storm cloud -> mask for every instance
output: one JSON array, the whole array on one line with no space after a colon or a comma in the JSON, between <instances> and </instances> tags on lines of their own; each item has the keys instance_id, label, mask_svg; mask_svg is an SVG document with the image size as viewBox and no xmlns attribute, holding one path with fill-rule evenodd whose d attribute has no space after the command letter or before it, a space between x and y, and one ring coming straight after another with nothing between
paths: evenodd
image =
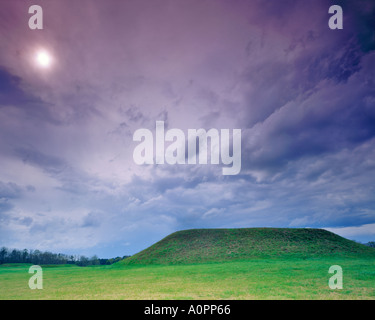
<instances>
[{"instance_id":1,"label":"storm cloud","mask_svg":"<svg viewBox=\"0 0 375 320\"><path fill-rule=\"evenodd\" d=\"M363 241L373 240L375 219L374 185L375 170L375 40L373 36L375 4L365 1L343 1L344 30L330 30L328 26L330 0L248 1L181 1L163 0L149 1L83 0L78 2L59 0L39 1L44 13L44 30L30 30L27 25L29 0L3 2L0 14L0 40L3 46L0 57L0 244L5 246L84 254L96 254L107 257L135 253L175 230L208 227L320 227ZM136 165L133 160L133 133L140 128L155 130L155 121L165 121L165 128L194 129L242 129L242 168L239 175L223 176L219 165ZM34 55L42 47L53 56L54 64L42 71L35 63Z\"/></svg>"}]
</instances>

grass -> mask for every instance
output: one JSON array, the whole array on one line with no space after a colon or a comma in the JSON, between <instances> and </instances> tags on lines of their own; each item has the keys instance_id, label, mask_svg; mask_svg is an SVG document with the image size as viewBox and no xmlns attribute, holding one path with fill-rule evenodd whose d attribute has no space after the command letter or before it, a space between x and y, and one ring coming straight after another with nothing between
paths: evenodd
<instances>
[{"instance_id":1,"label":"grass","mask_svg":"<svg viewBox=\"0 0 375 320\"><path fill-rule=\"evenodd\" d=\"M117 264L109 266L81 267L73 266L43 267L43 290L29 290L28 281L31 276L28 272L29 265L0 266L0 299L46 299L50 300L77 299L124 299L128 300L147 299L289 299L375 299L375 258L315 258L309 259L291 258L257 259L227 262L219 262L183 265L129 265ZM328 273L329 266L339 264L343 269L343 280L344 288L340 290L331 290L328 286L329 276L333 275Z\"/></svg>"},{"instance_id":2,"label":"grass","mask_svg":"<svg viewBox=\"0 0 375 320\"><path fill-rule=\"evenodd\" d=\"M214 262L246 260L247 259L295 257L297 258L328 257L333 255L337 257L375 257L375 250L322 229L276 228L244 228L242 229L196 229L180 231L170 235L146 249L133 256L122 261L123 264L182 264Z\"/></svg>"},{"instance_id":3,"label":"grass","mask_svg":"<svg viewBox=\"0 0 375 320\"><path fill-rule=\"evenodd\" d=\"M209 300L226 299L298 299L302 300L327 299L375 299L375 250L321 229L291 229L253 228L251 229L198 229L181 231L172 234L150 247L131 257L109 266L80 267L72 265L52 265L43 266L43 290L30 290L27 283L32 275L27 272L30 265L20 264L0 265L0 299L71 299L125 299L129 300L146 299L205 299ZM340 265L343 270L343 290L333 290L329 288L328 281L331 276L328 272L331 265Z\"/></svg>"}]
</instances>

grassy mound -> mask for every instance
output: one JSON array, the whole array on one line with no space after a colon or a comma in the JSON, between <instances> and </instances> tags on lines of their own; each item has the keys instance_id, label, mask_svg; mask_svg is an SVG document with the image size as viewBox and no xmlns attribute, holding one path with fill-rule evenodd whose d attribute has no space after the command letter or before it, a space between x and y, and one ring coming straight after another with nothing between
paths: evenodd
<instances>
[{"instance_id":1,"label":"grassy mound","mask_svg":"<svg viewBox=\"0 0 375 320\"><path fill-rule=\"evenodd\" d=\"M257 258L300 257L305 258L328 256L353 257L375 257L375 249L344 238L326 230L318 229L266 228L242 228L240 229L195 229L176 232L168 236L146 249L118 263L121 264L185 264L209 262L216 262Z\"/></svg>"}]
</instances>

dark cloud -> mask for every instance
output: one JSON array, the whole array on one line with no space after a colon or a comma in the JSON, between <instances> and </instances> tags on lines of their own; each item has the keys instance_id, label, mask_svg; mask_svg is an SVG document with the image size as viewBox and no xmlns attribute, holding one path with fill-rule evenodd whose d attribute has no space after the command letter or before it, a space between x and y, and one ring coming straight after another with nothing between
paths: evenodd
<instances>
[{"instance_id":1,"label":"dark cloud","mask_svg":"<svg viewBox=\"0 0 375 320\"><path fill-rule=\"evenodd\" d=\"M23 188L22 188L15 183L11 182L5 183L1 181L0 182L0 198L12 199L20 197L21 193L22 195Z\"/></svg>"},{"instance_id":2,"label":"dark cloud","mask_svg":"<svg viewBox=\"0 0 375 320\"><path fill-rule=\"evenodd\" d=\"M16 76L12 75L5 70L5 68L0 66L0 90L2 105L5 104L14 103L18 104L23 102L27 102L29 100L25 97L25 93L19 88L21 82L21 78Z\"/></svg>"},{"instance_id":3,"label":"dark cloud","mask_svg":"<svg viewBox=\"0 0 375 320\"><path fill-rule=\"evenodd\" d=\"M331 153L347 148L351 149L375 137L375 128L372 124L375 120L373 108L369 107L369 102L375 98L374 79L370 70L373 65L373 56L367 56L362 59L357 71L345 82L337 82L333 80L325 80L317 87L315 91L306 97L298 98L286 104L282 108L271 115L261 124L246 133L249 135L256 134L256 140L252 143L245 139L245 162L244 167L256 169L271 169L282 170L286 164L302 157Z\"/></svg>"},{"instance_id":4,"label":"dark cloud","mask_svg":"<svg viewBox=\"0 0 375 320\"><path fill-rule=\"evenodd\" d=\"M125 114L131 122L141 122L143 119L144 121L144 116L140 109L134 106L133 106L129 108L125 111Z\"/></svg>"},{"instance_id":5,"label":"dark cloud","mask_svg":"<svg viewBox=\"0 0 375 320\"><path fill-rule=\"evenodd\" d=\"M61 158L45 154L35 149L31 148L17 148L15 151L15 155L21 159L25 164L27 164L38 167L44 170L49 173L54 174L58 174L65 170L68 166L66 162Z\"/></svg>"},{"instance_id":6,"label":"dark cloud","mask_svg":"<svg viewBox=\"0 0 375 320\"><path fill-rule=\"evenodd\" d=\"M0 208L1 220L3 221L8 220L8 215L4 213L11 211L10 210L14 208L14 205L9 202L8 199L6 199L0 198Z\"/></svg>"},{"instance_id":7,"label":"dark cloud","mask_svg":"<svg viewBox=\"0 0 375 320\"><path fill-rule=\"evenodd\" d=\"M159 0L151 1L84 0L68 4L60 0L44 1L45 25L43 32L27 30L29 0L2 3L0 41L4 45L0 55L0 207L1 235L3 243L34 244L50 250L57 248L88 249L91 255L107 248L106 256L123 255L125 250L139 250L173 231L193 227L250 227L254 226L295 227L357 227L374 223L375 130L374 27L374 3L370 1L342 1L344 12L344 30L328 29L330 0L244 1L179 1ZM242 128L242 172L236 176L222 176L221 165L168 165L138 166L134 164L132 135L136 129L147 128L154 132L156 120L164 120L166 129ZM33 65L32 55L41 46L53 53L55 64L45 73Z\"/></svg>"},{"instance_id":8,"label":"dark cloud","mask_svg":"<svg viewBox=\"0 0 375 320\"><path fill-rule=\"evenodd\" d=\"M91 212L85 216L83 220L82 227L86 228L87 227L99 227L100 225L100 215L96 214L92 212Z\"/></svg>"},{"instance_id":9,"label":"dark cloud","mask_svg":"<svg viewBox=\"0 0 375 320\"><path fill-rule=\"evenodd\" d=\"M0 108L9 107L15 107L21 109L27 117L39 121L44 121L56 124L60 124L60 122L51 110L53 104L45 102L40 98L31 93L27 92L23 87L23 79L12 74L4 67L0 66Z\"/></svg>"},{"instance_id":10,"label":"dark cloud","mask_svg":"<svg viewBox=\"0 0 375 320\"><path fill-rule=\"evenodd\" d=\"M15 153L16 157L21 159L24 164L36 167L40 169L59 183L55 188L62 191L77 195L86 195L98 182L97 178L92 177L83 171L76 168L67 162L65 159L44 153L38 150L31 148L16 148ZM36 191L35 187L31 186L28 186L28 191Z\"/></svg>"},{"instance_id":11,"label":"dark cloud","mask_svg":"<svg viewBox=\"0 0 375 320\"><path fill-rule=\"evenodd\" d=\"M18 223L19 224L27 227L31 225L33 221L34 220L30 217L21 217L23 218L15 219Z\"/></svg>"}]
</instances>

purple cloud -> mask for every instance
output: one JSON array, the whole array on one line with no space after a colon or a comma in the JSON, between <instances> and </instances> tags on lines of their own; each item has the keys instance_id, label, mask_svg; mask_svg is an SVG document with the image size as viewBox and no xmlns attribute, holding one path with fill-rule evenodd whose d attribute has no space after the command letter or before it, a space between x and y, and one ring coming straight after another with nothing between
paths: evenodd
<instances>
[{"instance_id":1,"label":"purple cloud","mask_svg":"<svg viewBox=\"0 0 375 320\"><path fill-rule=\"evenodd\" d=\"M27 25L29 1L5 1L0 12L2 49L0 56L0 242L4 245L109 256L132 254L173 231L194 227L246 227L259 226L326 227L363 239L371 236L375 218L374 188L375 100L373 16L375 4L364 0L343 2L344 30L330 30L328 26L330 0L248 1L144 1L87 0L69 2L58 0L40 1L44 15L44 30L30 30ZM195 129L226 128L242 130L242 170L238 176L223 176L218 166L165 165L139 166L134 163L132 134L139 128L154 130L157 120L165 122L166 128ZM35 55L42 47L54 57L51 67L43 70L35 64Z\"/></svg>"}]
</instances>

